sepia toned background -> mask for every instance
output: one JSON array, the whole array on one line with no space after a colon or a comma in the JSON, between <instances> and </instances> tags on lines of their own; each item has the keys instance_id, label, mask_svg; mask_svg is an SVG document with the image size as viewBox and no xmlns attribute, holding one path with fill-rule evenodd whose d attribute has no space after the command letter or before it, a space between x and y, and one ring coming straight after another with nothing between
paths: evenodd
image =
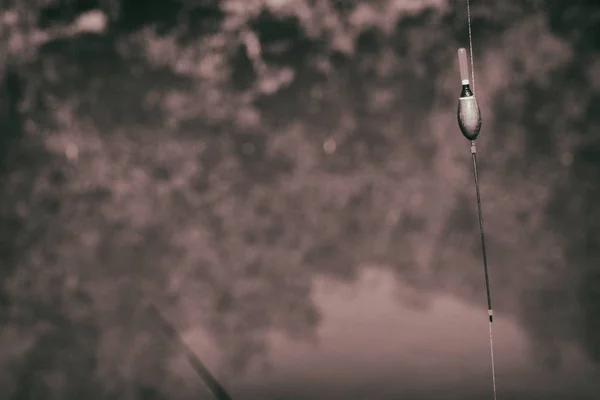
<instances>
[{"instance_id":1,"label":"sepia toned background","mask_svg":"<svg viewBox=\"0 0 600 400\"><path fill-rule=\"evenodd\" d=\"M486 304L469 145L457 129L456 109L460 86L456 48L469 46L465 1L437 0L27 0L1 1L0 24L0 399L208 399L212 398L172 340L163 336L146 309L154 303L235 399L492 399ZM478 150L493 305L498 399L600 399L600 53L600 5L594 0L471 1L476 93L484 119Z\"/></svg>"}]
</instances>

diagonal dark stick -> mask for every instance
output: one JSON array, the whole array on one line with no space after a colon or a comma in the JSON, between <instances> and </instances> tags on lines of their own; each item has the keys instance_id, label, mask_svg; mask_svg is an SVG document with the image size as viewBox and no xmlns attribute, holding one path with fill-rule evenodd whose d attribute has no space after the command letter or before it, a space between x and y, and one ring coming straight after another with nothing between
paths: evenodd
<instances>
[{"instance_id":1,"label":"diagonal dark stick","mask_svg":"<svg viewBox=\"0 0 600 400\"><path fill-rule=\"evenodd\" d=\"M202 363L198 357L183 340L177 331L168 320L165 319L154 305L149 305L149 311L159 324L164 334L170 339L174 340L186 356L188 361L206 386L217 400L232 400L224 388L210 372L206 366Z\"/></svg>"},{"instance_id":2,"label":"diagonal dark stick","mask_svg":"<svg viewBox=\"0 0 600 400\"><path fill-rule=\"evenodd\" d=\"M483 216L477 167L476 146L475 141L479 134L481 126L481 116L475 95L471 90L468 72L468 67L466 49L461 48L458 52L462 86L457 113L459 126L464 136L470 141L477 203L480 234L483 262L489 321L489 329L490 349L492 372L493 398L496 400L496 386L494 356L492 331L493 313L490 290L487 260L483 222ZM470 19L469 0L467 0L467 9L470 31Z\"/></svg>"}]
</instances>

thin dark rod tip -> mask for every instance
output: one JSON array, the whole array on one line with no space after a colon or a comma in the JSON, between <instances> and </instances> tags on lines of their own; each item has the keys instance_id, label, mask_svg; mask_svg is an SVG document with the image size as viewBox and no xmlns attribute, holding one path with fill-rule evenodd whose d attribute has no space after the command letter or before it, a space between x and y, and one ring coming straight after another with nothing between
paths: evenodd
<instances>
[{"instance_id":1,"label":"thin dark rod tip","mask_svg":"<svg viewBox=\"0 0 600 400\"><path fill-rule=\"evenodd\" d=\"M480 234L483 260L484 267L485 281L486 291L487 297L488 309L492 310L491 296L490 292L487 259L486 245L485 241L484 226L480 192L479 185L477 166L477 158L476 153L474 150L475 146L475 142L473 141L471 142L472 150L472 156L474 176L479 221Z\"/></svg>"},{"instance_id":2,"label":"thin dark rod tip","mask_svg":"<svg viewBox=\"0 0 600 400\"><path fill-rule=\"evenodd\" d=\"M189 346L184 342L180 335L167 319L163 317L159 310L154 305L150 305L148 308L150 313L159 324L163 332L169 339L174 340L185 355L188 361L197 374L216 399L217 400L232 400L231 398L225 389L211 373Z\"/></svg>"}]
</instances>

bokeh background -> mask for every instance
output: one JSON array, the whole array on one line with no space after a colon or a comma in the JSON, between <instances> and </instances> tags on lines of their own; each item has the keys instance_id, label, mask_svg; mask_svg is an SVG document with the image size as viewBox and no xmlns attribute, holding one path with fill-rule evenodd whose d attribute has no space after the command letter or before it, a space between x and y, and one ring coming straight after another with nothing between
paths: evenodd
<instances>
[{"instance_id":1,"label":"bokeh background","mask_svg":"<svg viewBox=\"0 0 600 400\"><path fill-rule=\"evenodd\" d=\"M144 307L155 303L236 399L491 399L486 305L469 146L456 127L456 109L460 86L456 48L468 46L466 2L446 0L2 0L0 18L0 399L174 399L211 398L176 346L160 332ZM594 0L473 1L471 5L476 91L483 117L482 133L477 142L492 291L497 327L498 390L503 399L600 399L600 97L600 5Z\"/></svg>"}]
</instances>

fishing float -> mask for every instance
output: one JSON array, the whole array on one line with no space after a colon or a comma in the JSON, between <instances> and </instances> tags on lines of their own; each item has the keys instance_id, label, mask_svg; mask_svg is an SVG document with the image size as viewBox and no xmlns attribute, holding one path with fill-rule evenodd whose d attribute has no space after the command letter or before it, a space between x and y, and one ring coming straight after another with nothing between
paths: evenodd
<instances>
[{"instance_id":1,"label":"fishing float","mask_svg":"<svg viewBox=\"0 0 600 400\"><path fill-rule=\"evenodd\" d=\"M471 28L470 1L467 0L467 13L471 67L471 78L469 78L469 67L467 57L467 52L465 48L459 48L458 53L459 65L462 87L458 103L457 113L458 125L464 137L470 141L470 146L471 152L478 213L479 226L484 272L489 321L489 334L492 374L493 399L497 400L493 341L492 327L493 319L493 312L489 282L489 278L482 209L478 175L476 150L476 140L480 133L482 122L480 110L475 95L475 77L473 65L473 50Z\"/></svg>"}]
</instances>

